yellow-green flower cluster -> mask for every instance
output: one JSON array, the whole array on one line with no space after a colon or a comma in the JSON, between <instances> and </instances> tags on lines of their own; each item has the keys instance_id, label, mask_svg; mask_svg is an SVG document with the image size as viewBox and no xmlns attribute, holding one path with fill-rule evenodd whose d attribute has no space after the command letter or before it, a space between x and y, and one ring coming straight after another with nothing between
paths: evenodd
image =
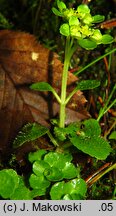
<instances>
[{"instance_id":1,"label":"yellow-green flower cluster","mask_svg":"<svg viewBox=\"0 0 116 216\"><path fill-rule=\"evenodd\" d=\"M92 17L91 13L90 15L90 10L88 6L86 5L82 5L78 6L77 10L72 9L64 9L62 12L64 19L68 21L69 24L70 36L75 37L77 39L83 39L88 37L96 41L98 45L100 43L102 39L102 35L100 31L101 30L95 29L93 27L94 20L94 16ZM104 16L100 16L99 14L99 18L103 20L104 18Z\"/></svg>"},{"instance_id":2,"label":"yellow-green flower cluster","mask_svg":"<svg viewBox=\"0 0 116 216\"><path fill-rule=\"evenodd\" d=\"M64 22L60 27L60 33L63 35L67 37L69 36L74 38L78 40L78 44L82 47L86 49L92 49L96 48L98 44L108 44L113 42L113 37L107 34L103 35L102 34L99 29L94 28L94 24L97 23L103 22L104 20L104 16L100 15L91 16L90 10L88 6L89 5L82 4L77 7L77 9L71 8L68 9L65 4L65 3L59 0L57 0L57 5L59 10L55 9L57 8L52 8L52 10L54 14L63 18Z\"/></svg>"}]
</instances>

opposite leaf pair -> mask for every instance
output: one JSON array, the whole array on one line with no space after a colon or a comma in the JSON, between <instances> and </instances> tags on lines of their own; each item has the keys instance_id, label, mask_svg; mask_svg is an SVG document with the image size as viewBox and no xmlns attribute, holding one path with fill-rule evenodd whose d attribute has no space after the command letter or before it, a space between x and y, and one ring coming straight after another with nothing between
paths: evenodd
<instances>
[{"instance_id":1,"label":"opposite leaf pair","mask_svg":"<svg viewBox=\"0 0 116 216\"><path fill-rule=\"evenodd\" d=\"M73 145L78 149L87 154L100 160L104 160L108 156L111 151L111 148L108 142L100 136L101 134L101 129L99 124L97 120L93 119L89 119L79 123L77 122L73 123L68 126L64 128L60 128L56 125L54 128L54 134L58 144L64 142L64 146L67 140L71 142L71 145ZM15 149L16 148L22 145L27 142L35 140L45 134L48 134L48 130L47 128L36 123L30 124L32 123L25 125L22 130L15 139L13 144L14 144Z\"/></svg>"}]
</instances>

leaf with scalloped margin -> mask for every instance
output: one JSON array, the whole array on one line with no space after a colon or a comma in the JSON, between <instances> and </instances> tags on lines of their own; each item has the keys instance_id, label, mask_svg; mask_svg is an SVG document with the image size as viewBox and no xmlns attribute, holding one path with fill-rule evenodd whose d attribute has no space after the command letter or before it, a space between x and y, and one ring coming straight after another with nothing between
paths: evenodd
<instances>
[{"instance_id":1,"label":"leaf with scalloped margin","mask_svg":"<svg viewBox=\"0 0 116 216\"><path fill-rule=\"evenodd\" d=\"M101 134L101 129L97 120L93 119L88 119L90 120L85 120L83 124L84 129L79 129L81 130L74 135L76 136L70 137L70 141L71 141L73 145L83 152L87 154L100 160L105 160L112 150L108 142L100 136Z\"/></svg>"}]
</instances>

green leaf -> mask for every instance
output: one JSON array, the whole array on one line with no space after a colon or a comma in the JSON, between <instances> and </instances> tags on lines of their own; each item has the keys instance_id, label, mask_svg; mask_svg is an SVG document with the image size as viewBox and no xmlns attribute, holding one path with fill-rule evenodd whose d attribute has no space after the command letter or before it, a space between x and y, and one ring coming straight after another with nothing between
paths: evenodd
<instances>
[{"instance_id":1,"label":"green leaf","mask_svg":"<svg viewBox=\"0 0 116 216\"><path fill-rule=\"evenodd\" d=\"M54 133L56 138L60 141L64 141L66 139L66 135L65 128L54 127Z\"/></svg>"},{"instance_id":2,"label":"green leaf","mask_svg":"<svg viewBox=\"0 0 116 216\"><path fill-rule=\"evenodd\" d=\"M77 170L77 169L74 165L74 164L67 162L65 165L64 169L62 169L63 177L63 178L67 179L71 179L77 177L78 173L79 175L79 170Z\"/></svg>"},{"instance_id":3,"label":"green leaf","mask_svg":"<svg viewBox=\"0 0 116 216\"><path fill-rule=\"evenodd\" d=\"M98 120L90 119L85 121L84 120L83 126L84 124L84 128L82 129L80 129L79 134L77 131L77 135L75 134L76 135L70 138L70 139L73 145L77 147L78 149L87 154L100 160L105 160L110 153L112 149L111 148L109 144L106 140L101 137L100 138L100 134L101 130L99 125L97 121Z\"/></svg>"},{"instance_id":4,"label":"green leaf","mask_svg":"<svg viewBox=\"0 0 116 216\"><path fill-rule=\"evenodd\" d=\"M69 200L81 200L85 199L85 196L81 196L80 194L72 193L70 196ZM64 200L67 200L65 199L67 198L63 197Z\"/></svg>"},{"instance_id":5,"label":"green leaf","mask_svg":"<svg viewBox=\"0 0 116 216\"><path fill-rule=\"evenodd\" d=\"M37 82L39 83L35 83L30 86L30 89L41 91L51 91L52 93L53 89L52 86L46 82Z\"/></svg>"},{"instance_id":6,"label":"green leaf","mask_svg":"<svg viewBox=\"0 0 116 216\"><path fill-rule=\"evenodd\" d=\"M94 15L96 16L92 16L93 20L92 22L95 23L103 22L105 18L105 16L101 15Z\"/></svg>"},{"instance_id":7,"label":"green leaf","mask_svg":"<svg viewBox=\"0 0 116 216\"><path fill-rule=\"evenodd\" d=\"M86 183L83 179L79 178L80 179L77 178L75 179L74 179L66 183L65 182L64 189L64 193L67 194L71 194L69 195L74 194L78 194L83 197L84 197L87 191L87 187Z\"/></svg>"},{"instance_id":8,"label":"green leaf","mask_svg":"<svg viewBox=\"0 0 116 216\"><path fill-rule=\"evenodd\" d=\"M39 161L35 161L33 164L33 171L37 176L41 177L41 176L44 172L45 170L49 170L50 168L49 164L47 163L43 160Z\"/></svg>"},{"instance_id":9,"label":"green leaf","mask_svg":"<svg viewBox=\"0 0 116 216\"><path fill-rule=\"evenodd\" d=\"M71 16L69 20L69 25L72 26L70 25L78 26L79 25L79 21L77 17L75 16Z\"/></svg>"},{"instance_id":10,"label":"green leaf","mask_svg":"<svg viewBox=\"0 0 116 216\"><path fill-rule=\"evenodd\" d=\"M84 19L82 21L83 23L89 26L90 24L90 27L93 20L93 18L90 13L87 13L84 17ZM88 28L88 30L89 30L89 29Z\"/></svg>"},{"instance_id":11,"label":"green leaf","mask_svg":"<svg viewBox=\"0 0 116 216\"><path fill-rule=\"evenodd\" d=\"M70 32L69 25L65 23L66 24L62 24L60 27L60 33L65 36L69 36L70 34Z\"/></svg>"},{"instance_id":12,"label":"green leaf","mask_svg":"<svg viewBox=\"0 0 116 216\"><path fill-rule=\"evenodd\" d=\"M56 168L58 167L53 167L49 170L45 170L44 174L49 181L60 181L64 178L65 179L69 179L77 177L78 173L77 169L74 165L74 164L68 162L64 165L66 166L62 169Z\"/></svg>"},{"instance_id":13,"label":"green leaf","mask_svg":"<svg viewBox=\"0 0 116 216\"><path fill-rule=\"evenodd\" d=\"M13 26L14 25L7 20L9 19L6 19L4 15L0 12L0 28L4 29L2 28L7 29L11 29Z\"/></svg>"},{"instance_id":14,"label":"green leaf","mask_svg":"<svg viewBox=\"0 0 116 216\"><path fill-rule=\"evenodd\" d=\"M50 186L50 182L46 179L45 178L42 174L41 177L37 176L33 174L32 173L29 179L30 186L34 189L38 190L39 195L44 195L46 193L46 189Z\"/></svg>"},{"instance_id":15,"label":"green leaf","mask_svg":"<svg viewBox=\"0 0 116 216\"><path fill-rule=\"evenodd\" d=\"M83 200L83 197L79 194L72 193L70 196L70 194L66 194L63 198L63 200Z\"/></svg>"},{"instance_id":16,"label":"green leaf","mask_svg":"<svg viewBox=\"0 0 116 216\"><path fill-rule=\"evenodd\" d=\"M35 83L30 86L31 89L39 91L48 91L52 92L60 104L60 102L61 101L57 93L53 87L52 89L52 86L46 82L37 82L39 83Z\"/></svg>"},{"instance_id":17,"label":"green leaf","mask_svg":"<svg viewBox=\"0 0 116 216\"><path fill-rule=\"evenodd\" d=\"M87 135L88 136L98 136L99 137L101 133L101 128L97 120L93 119L90 119L86 120L82 123L83 127L83 133L84 131Z\"/></svg>"},{"instance_id":18,"label":"green leaf","mask_svg":"<svg viewBox=\"0 0 116 216\"><path fill-rule=\"evenodd\" d=\"M35 140L40 137L47 133L48 132L48 128L45 127L36 123L30 123L26 125L25 125L19 133L15 139L13 143L13 147L16 148L23 145L24 143Z\"/></svg>"},{"instance_id":19,"label":"green leaf","mask_svg":"<svg viewBox=\"0 0 116 216\"><path fill-rule=\"evenodd\" d=\"M104 34L102 37L101 43L102 42L104 44L109 44L113 42L113 40L114 40L112 36L108 34Z\"/></svg>"},{"instance_id":20,"label":"green leaf","mask_svg":"<svg viewBox=\"0 0 116 216\"><path fill-rule=\"evenodd\" d=\"M18 187L14 194L12 195L10 199L13 200L32 200L33 198L31 194L31 192L28 188L24 187L20 187L22 188Z\"/></svg>"},{"instance_id":21,"label":"green leaf","mask_svg":"<svg viewBox=\"0 0 116 216\"><path fill-rule=\"evenodd\" d=\"M49 91L53 92L54 90L51 85L46 82L37 82L39 83L35 83L30 86L31 89L41 91Z\"/></svg>"},{"instance_id":22,"label":"green leaf","mask_svg":"<svg viewBox=\"0 0 116 216\"><path fill-rule=\"evenodd\" d=\"M83 48L89 50L95 49L97 47L97 43L95 41L88 39L80 39L82 40L78 40L79 45Z\"/></svg>"},{"instance_id":23,"label":"green leaf","mask_svg":"<svg viewBox=\"0 0 116 216\"><path fill-rule=\"evenodd\" d=\"M83 80L85 81L80 81L82 82L78 83L76 89L79 90L84 90L93 89L99 86L100 84L100 82L96 80Z\"/></svg>"},{"instance_id":24,"label":"green leaf","mask_svg":"<svg viewBox=\"0 0 116 216\"><path fill-rule=\"evenodd\" d=\"M41 195L45 194L46 190L46 188L50 186L50 182L45 178L44 173L45 170L50 170L50 168L49 163L48 165L45 161L41 160L42 161L35 161L33 164L33 172L36 174L31 174L30 178L29 179L30 186L34 189L38 189L39 196L40 195Z\"/></svg>"},{"instance_id":25,"label":"green leaf","mask_svg":"<svg viewBox=\"0 0 116 216\"><path fill-rule=\"evenodd\" d=\"M52 167L58 167L56 168L63 169L64 168L66 163L71 161L72 159L72 158L71 154L66 154L55 152L49 152L49 153L45 155L44 160L46 162Z\"/></svg>"},{"instance_id":26,"label":"green leaf","mask_svg":"<svg viewBox=\"0 0 116 216\"><path fill-rule=\"evenodd\" d=\"M54 7L52 7L52 12L57 16L58 16L62 17L62 13Z\"/></svg>"},{"instance_id":27,"label":"green leaf","mask_svg":"<svg viewBox=\"0 0 116 216\"><path fill-rule=\"evenodd\" d=\"M64 181L60 182L54 184L51 189L50 194L52 200L61 200L63 199L68 200L73 199L71 200L75 199L76 196L83 198L85 195L87 191L87 186L84 180L82 179L73 179L66 183Z\"/></svg>"},{"instance_id":28,"label":"green leaf","mask_svg":"<svg viewBox=\"0 0 116 216\"><path fill-rule=\"evenodd\" d=\"M19 178L16 172L12 169L4 169L0 171L0 196L2 196L2 198L6 199L11 197L17 187L18 187L19 183Z\"/></svg>"},{"instance_id":29,"label":"green leaf","mask_svg":"<svg viewBox=\"0 0 116 216\"><path fill-rule=\"evenodd\" d=\"M41 149L35 152L30 152L28 156L28 160L32 163L37 160L41 160L43 156L47 153L47 151L43 149Z\"/></svg>"},{"instance_id":30,"label":"green leaf","mask_svg":"<svg viewBox=\"0 0 116 216\"><path fill-rule=\"evenodd\" d=\"M74 123L70 123L67 127L65 127L66 134L69 135L69 134L73 136L73 133L75 136L75 133L79 130L80 126L80 122L72 122Z\"/></svg>"},{"instance_id":31,"label":"green leaf","mask_svg":"<svg viewBox=\"0 0 116 216\"><path fill-rule=\"evenodd\" d=\"M59 0L57 0L57 5L60 11L64 10L65 8L66 10L66 6L65 3Z\"/></svg>"},{"instance_id":32,"label":"green leaf","mask_svg":"<svg viewBox=\"0 0 116 216\"><path fill-rule=\"evenodd\" d=\"M10 199L13 200L32 200L33 196L32 198L31 192L24 184L24 182L22 178L20 176L20 181L18 186L15 190L13 194L11 195Z\"/></svg>"},{"instance_id":33,"label":"green leaf","mask_svg":"<svg viewBox=\"0 0 116 216\"><path fill-rule=\"evenodd\" d=\"M46 162L50 165L52 169L50 170L51 174L49 174L49 180L56 181L56 180L58 181L64 178L67 179L75 178L78 174L77 168L70 162L72 159L72 158L71 154L66 154L55 152L51 152L47 154L46 154L44 158L45 163ZM48 174L44 174L46 175L46 178L48 178L47 175ZM46 172L47 173L47 170L45 170ZM55 171L56 170L58 171Z\"/></svg>"},{"instance_id":34,"label":"green leaf","mask_svg":"<svg viewBox=\"0 0 116 216\"><path fill-rule=\"evenodd\" d=\"M113 139L116 140L116 131L114 131L110 134L109 139Z\"/></svg>"},{"instance_id":35,"label":"green leaf","mask_svg":"<svg viewBox=\"0 0 116 216\"><path fill-rule=\"evenodd\" d=\"M89 137L85 137L83 138L78 136L76 137L71 138L71 141L73 144L75 146L80 150L85 153L89 155L98 159L99 160L105 160L110 153L111 152L111 148L108 142L103 139L104 138L96 137L91 138Z\"/></svg>"},{"instance_id":36,"label":"green leaf","mask_svg":"<svg viewBox=\"0 0 116 216\"><path fill-rule=\"evenodd\" d=\"M50 193L51 199L54 200L60 200L64 194L64 186L65 182L63 181L61 182L55 183L51 188Z\"/></svg>"},{"instance_id":37,"label":"green leaf","mask_svg":"<svg viewBox=\"0 0 116 216\"><path fill-rule=\"evenodd\" d=\"M43 150L39 150L39 152L38 150L36 155L35 153L37 152L31 153L30 152L30 156L31 162L35 161L32 168L34 173L35 174L36 174L38 178L39 176L39 180L40 182L43 181L44 178L50 181L60 181L64 178L67 179L76 178L79 173L78 169L70 162L72 159L72 155L68 153L50 152L47 154L44 153L46 152L40 152ZM43 159L41 157L45 154L45 155ZM33 177L35 180L35 176ZM36 162L35 159L36 159L37 159ZM34 189L36 189L35 187Z\"/></svg>"},{"instance_id":38,"label":"green leaf","mask_svg":"<svg viewBox=\"0 0 116 216\"><path fill-rule=\"evenodd\" d=\"M52 168L48 170L48 169L45 170L44 175L49 181L61 181L63 178L63 174L62 170L61 170L56 167L52 167Z\"/></svg>"},{"instance_id":39,"label":"green leaf","mask_svg":"<svg viewBox=\"0 0 116 216\"><path fill-rule=\"evenodd\" d=\"M42 196L46 194L46 188L43 188L39 189L35 189L31 190L31 195L34 199L35 198L39 196Z\"/></svg>"},{"instance_id":40,"label":"green leaf","mask_svg":"<svg viewBox=\"0 0 116 216\"><path fill-rule=\"evenodd\" d=\"M78 13L89 13L90 11L89 7L85 4L82 4L78 6L77 9Z\"/></svg>"},{"instance_id":41,"label":"green leaf","mask_svg":"<svg viewBox=\"0 0 116 216\"><path fill-rule=\"evenodd\" d=\"M68 126L64 128L54 127L54 133L57 139L61 140L59 141L64 141L67 137L68 134L72 134L76 132L79 127L80 123L78 122L74 122L68 125ZM75 90L76 91L79 89Z\"/></svg>"},{"instance_id":42,"label":"green leaf","mask_svg":"<svg viewBox=\"0 0 116 216\"><path fill-rule=\"evenodd\" d=\"M101 44L102 36L102 35L99 29L95 29L93 32L93 33L90 38L96 42L97 44Z\"/></svg>"}]
</instances>

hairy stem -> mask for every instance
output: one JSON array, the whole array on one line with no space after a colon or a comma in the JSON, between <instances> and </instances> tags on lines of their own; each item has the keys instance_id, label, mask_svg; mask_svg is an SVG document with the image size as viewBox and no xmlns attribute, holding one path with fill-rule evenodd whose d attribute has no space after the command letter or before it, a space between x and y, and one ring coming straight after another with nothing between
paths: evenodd
<instances>
[{"instance_id":1,"label":"hairy stem","mask_svg":"<svg viewBox=\"0 0 116 216\"><path fill-rule=\"evenodd\" d=\"M71 54L70 38L67 37L66 42L65 53L65 57L63 70L62 79L61 94L60 112L59 127L64 128L65 124L65 114L66 116L65 110L66 102L65 104L66 98L66 90L67 86L68 70L70 62Z\"/></svg>"},{"instance_id":2,"label":"hairy stem","mask_svg":"<svg viewBox=\"0 0 116 216\"><path fill-rule=\"evenodd\" d=\"M47 134L54 146L59 146L57 142L54 138L50 132L49 130L47 133Z\"/></svg>"}]
</instances>

